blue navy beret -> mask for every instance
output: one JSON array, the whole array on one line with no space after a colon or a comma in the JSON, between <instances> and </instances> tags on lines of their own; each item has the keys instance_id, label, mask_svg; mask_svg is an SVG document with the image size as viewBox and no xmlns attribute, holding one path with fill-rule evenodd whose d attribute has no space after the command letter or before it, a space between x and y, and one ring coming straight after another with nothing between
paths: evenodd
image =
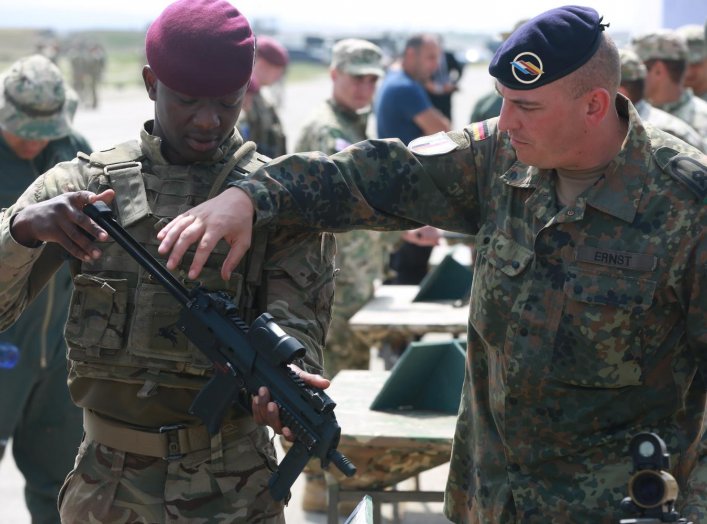
<instances>
[{"instance_id":1,"label":"blue navy beret","mask_svg":"<svg viewBox=\"0 0 707 524\"><path fill-rule=\"evenodd\" d=\"M599 47L602 32L608 24L601 24L602 19L593 8L578 6L564 6L547 11L530 20L515 30L496 52L489 66L489 73L505 86L517 90L530 90L552 82L576 70L590 59Z\"/></svg>"}]
</instances>

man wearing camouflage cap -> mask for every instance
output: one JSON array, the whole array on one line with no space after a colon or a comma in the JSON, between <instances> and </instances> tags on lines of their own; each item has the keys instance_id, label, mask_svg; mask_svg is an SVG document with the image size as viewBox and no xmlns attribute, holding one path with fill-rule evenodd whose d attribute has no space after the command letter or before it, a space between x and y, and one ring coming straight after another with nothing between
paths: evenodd
<instances>
[{"instance_id":1,"label":"man wearing camouflage cap","mask_svg":"<svg viewBox=\"0 0 707 524\"><path fill-rule=\"evenodd\" d=\"M332 84L332 93L330 98L321 104L305 123L296 147L296 151L321 151L329 155L336 153L355 143L367 139L366 129L377 82L384 73L382 52L379 47L365 40L351 38L338 41L333 47L330 69ZM380 233L369 231L356 231L337 235L337 249L336 264L340 269L335 296L335 312L327 339L327 353L325 359L325 368L329 377L333 377L340 369L367 369L369 362L369 347L348 328L348 319L372 296L374 280L382 279L385 262L385 242Z\"/></svg>"},{"instance_id":2,"label":"man wearing camouflage cap","mask_svg":"<svg viewBox=\"0 0 707 524\"><path fill-rule=\"evenodd\" d=\"M26 479L25 498L33 522L59 522L56 500L63 481L70 469L82 434L81 411L72 404L67 387L66 348L62 334L71 292L71 279L67 265L63 264L13 326L0 334L0 343L8 345L19 352L19 360L13 369L0 369L0 458L4 454L6 441L12 437L12 450L16 464ZM84 138L72 128L71 122L76 106L76 95L67 87L60 71L48 58L39 54L17 60L0 78L0 208L8 208L38 176L60 162L70 160L80 151L91 153L90 147Z\"/></svg>"},{"instance_id":3,"label":"man wearing camouflage cap","mask_svg":"<svg viewBox=\"0 0 707 524\"><path fill-rule=\"evenodd\" d=\"M644 64L635 52L630 49L623 48L619 50L621 62L621 83L618 91L628 98L634 105L642 120L677 137L704 152L707 151L707 143L699 133L682 120L666 112L654 107L645 100L644 95L646 68Z\"/></svg>"},{"instance_id":4,"label":"man wearing camouflage cap","mask_svg":"<svg viewBox=\"0 0 707 524\"><path fill-rule=\"evenodd\" d=\"M179 0L167 6L147 30L143 79L149 98L155 103L154 119L145 122L138 139L60 164L42 176L0 216L0 328L8 327L63 258L60 246L70 253L74 287L65 333L70 364L69 389L75 403L83 409L85 436L58 500L62 522L227 522L279 524L284 523L283 502L274 500L267 487L272 471L277 467L275 450L264 422L280 425L265 392L252 405L253 416L237 402L226 413L217 433L212 436L199 418L188 412L193 400L213 374L213 366L177 328L179 305L114 241L82 212L84 205L99 200L109 202L119 223L158 259L156 231L178 213L219 193L227 181L243 177L268 160L234 130L252 70L255 41L247 19L227 0ZM334 239L328 234L265 231L254 243L250 256L233 275L221 277L218 266L226 257L226 244L197 282L185 267L169 267L187 289L196 286L227 294L238 308L238 314L248 323L267 310L282 329L302 342L307 354L296 363L311 372L321 372L322 348L330 316L333 282ZM314 386L327 386L327 381L303 371L302 378Z\"/></svg>"},{"instance_id":5,"label":"man wearing camouflage cap","mask_svg":"<svg viewBox=\"0 0 707 524\"><path fill-rule=\"evenodd\" d=\"M201 242L195 272L215 241L225 235L233 242L232 254L236 259L253 231L268 226L330 230L357 228L391 229L426 223L448 230L475 235L475 265L470 304L466 370L445 498L445 513L452 522L497 524L558 522L613 524L628 516L620 508L632 467L628 443L638 432L655 431L665 440L680 490L678 509L692 522L707 522L707 447L703 446L707 372L707 185L707 156L672 136L643 123L629 100L617 94L621 61L600 14L590 7L566 6L543 12L515 31L497 51L488 69L504 99L500 117L475 123L459 131L423 137L407 146L397 140L373 140L359 143L333 156L295 155L280 158L224 192L207 206L198 206L177 218L158 234L174 264L192 242Z\"/></svg>"},{"instance_id":6,"label":"man wearing camouflage cap","mask_svg":"<svg viewBox=\"0 0 707 524\"><path fill-rule=\"evenodd\" d=\"M377 82L384 73L382 50L373 43L360 39L350 38L338 41L333 47L330 69L332 84L332 96L320 105L304 124L296 151L319 151L329 154L334 154L357 142L367 139L366 129ZM332 378L342 369L369 369L370 347L350 329L347 321L373 296L373 287L376 280L382 281L388 245L401 235L362 230L336 234L337 247L336 264L338 270L332 322L327 337L324 364L327 377ZM326 511L326 488L322 472L307 475L302 506L307 511ZM355 457L348 457L358 464Z\"/></svg>"},{"instance_id":7,"label":"man wearing camouflage cap","mask_svg":"<svg viewBox=\"0 0 707 524\"><path fill-rule=\"evenodd\" d=\"M688 50L686 40L675 31L663 30L658 32L648 33L637 37L632 40L633 48L646 66L647 72L645 80L645 96L651 104L685 121L699 133L703 136L707 136L707 102L693 95L691 91L686 89L684 81L688 57Z\"/></svg>"},{"instance_id":8,"label":"man wearing camouflage cap","mask_svg":"<svg viewBox=\"0 0 707 524\"><path fill-rule=\"evenodd\" d=\"M685 38L688 48L688 63L685 78L685 86L692 89L695 96L707 101L707 46L704 29L701 25L692 24L678 28L676 32Z\"/></svg>"}]
</instances>

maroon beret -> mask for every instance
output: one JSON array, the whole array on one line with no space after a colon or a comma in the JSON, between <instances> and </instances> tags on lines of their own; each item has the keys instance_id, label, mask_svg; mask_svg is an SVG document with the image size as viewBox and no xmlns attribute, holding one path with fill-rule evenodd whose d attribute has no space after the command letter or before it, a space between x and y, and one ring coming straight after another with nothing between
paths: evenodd
<instances>
[{"instance_id":1,"label":"maroon beret","mask_svg":"<svg viewBox=\"0 0 707 524\"><path fill-rule=\"evenodd\" d=\"M173 90L193 97L218 97L234 92L247 83L251 75L253 65L255 40L248 21L235 7L225 0L178 0L167 7L149 27L146 37L146 54L148 63L160 81Z\"/></svg>"},{"instance_id":2,"label":"maroon beret","mask_svg":"<svg viewBox=\"0 0 707 524\"><path fill-rule=\"evenodd\" d=\"M273 65L284 67L289 63L289 55L287 49L278 41L266 35L257 36L257 54L258 58L261 58Z\"/></svg>"}]
</instances>

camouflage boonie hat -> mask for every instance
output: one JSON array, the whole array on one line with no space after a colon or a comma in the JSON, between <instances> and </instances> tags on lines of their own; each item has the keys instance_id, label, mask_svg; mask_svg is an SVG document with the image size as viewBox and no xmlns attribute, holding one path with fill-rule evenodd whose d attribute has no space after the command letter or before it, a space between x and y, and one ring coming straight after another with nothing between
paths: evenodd
<instances>
[{"instance_id":1,"label":"camouflage boonie hat","mask_svg":"<svg viewBox=\"0 0 707 524\"><path fill-rule=\"evenodd\" d=\"M658 32L648 33L633 39L632 42L633 49L644 62L655 59L660 60L665 60L686 61L688 56L687 43L683 37L674 31L663 30Z\"/></svg>"},{"instance_id":2,"label":"camouflage boonie hat","mask_svg":"<svg viewBox=\"0 0 707 524\"><path fill-rule=\"evenodd\" d=\"M333 47L331 67L351 75L370 75L383 76L384 72L382 61L383 57L381 49L374 44L365 40L352 38L338 41Z\"/></svg>"},{"instance_id":3,"label":"camouflage boonie hat","mask_svg":"<svg viewBox=\"0 0 707 524\"><path fill-rule=\"evenodd\" d=\"M694 24L679 27L676 31L686 40L688 49L688 63L692 64L702 62L707 56L707 45L705 41L705 32L704 27Z\"/></svg>"},{"instance_id":4,"label":"camouflage boonie hat","mask_svg":"<svg viewBox=\"0 0 707 524\"><path fill-rule=\"evenodd\" d=\"M621 82L627 82L645 79L647 73L646 66L636 53L630 49L625 48L619 49L619 53L621 62Z\"/></svg>"},{"instance_id":5,"label":"camouflage boonie hat","mask_svg":"<svg viewBox=\"0 0 707 524\"><path fill-rule=\"evenodd\" d=\"M27 140L43 139L50 140L61 138L69 134L71 119L76 107L73 96L68 94L61 72L48 58L37 54L17 60L0 78L0 127L12 134Z\"/></svg>"}]
</instances>

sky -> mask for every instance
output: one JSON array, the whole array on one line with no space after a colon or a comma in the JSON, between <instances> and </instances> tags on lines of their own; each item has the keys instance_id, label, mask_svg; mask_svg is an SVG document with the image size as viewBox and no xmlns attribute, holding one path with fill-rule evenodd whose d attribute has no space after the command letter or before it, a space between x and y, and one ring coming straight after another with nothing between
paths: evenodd
<instances>
[{"instance_id":1,"label":"sky","mask_svg":"<svg viewBox=\"0 0 707 524\"><path fill-rule=\"evenodd\" d=\"M662 18L662 0L586 0L577 2L544 0L265 0L233 0L233 4L253 22L257 19L267 21L283 31L308 30L339 32L343 31L364 33L388 29L397 31L476 32L493 34L508 29L521 19L529 18L547 9L571 3L593 6L611 25L609 30L636 33L659 29ZM65 31L83 29L144 29L171 0L0 0L0 27L37 27Z\"/></svg>"}]
</instances>

